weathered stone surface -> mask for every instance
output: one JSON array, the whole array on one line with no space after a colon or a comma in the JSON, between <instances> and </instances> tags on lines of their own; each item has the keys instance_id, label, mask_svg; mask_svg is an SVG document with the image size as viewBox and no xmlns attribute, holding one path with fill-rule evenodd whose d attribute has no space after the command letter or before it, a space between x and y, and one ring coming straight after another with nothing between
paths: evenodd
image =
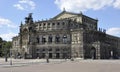
<instances>
[{"instance_id":1,"label":"weathered stone surface","mask_svg":"<svg viewBox=\"0 0 120 72\"><path fill-rule=\"evenodd\" d=\"M97 25L97 20L84 15L81 12L80 14L63 11L63 12L59 14L53 18L49 20L46 20L34 22L32 17L32 13L29 14L28 17L25 18L25 24L21 24L20 28L20 32L18 36L13 38L13 56L16 58L20 57L25 58L82 58L86 59L90 58L95 59L103 59L118 58L120 55L120 38L112 36L106 34L106 30L99 28L98 30ZM111 53L112 51L112 55Z\"/></svg>"}]
</instances>

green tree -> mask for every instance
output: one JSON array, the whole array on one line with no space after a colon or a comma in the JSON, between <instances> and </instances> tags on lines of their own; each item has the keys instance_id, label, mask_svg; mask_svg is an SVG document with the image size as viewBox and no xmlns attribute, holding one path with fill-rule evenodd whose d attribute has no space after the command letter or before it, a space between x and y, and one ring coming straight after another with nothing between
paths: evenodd
<instances>
[{"instance_id":1,"label":"green tree","mask_svg":"<svg viewBox=\"0 0 120 72\"><path fill-rule=\"evenodd\" d=\"M3 44L2 48L3 46L2 50L5 57L6 55L9 56L10 52L10 48L12 47L12 43L10 41L8 42L4 41Z\"/></svg>"},{"instance_id":2,"label":"green tree","mask_svg":"<svg viewBox=\"0 0 120 72\"><path fill-rule=\"evenodd\" d=\"M2 57L2 43L3 41L1 37L0 38L0 57Z\"/></svg>"},{"instance_id":3,"label":"green tree","mask_svg":"<svg viewBox=\"0 0 120 72\"><path fill-rule=\"evenodd\" d=\"M8 57L10 57L10 48L12 47L12 43L11 42L7 42L5 40L2 44L2 53L5 58L6 63L8 61Z\"/></svg>"},{"instance_id":4,"label":"green tree","mask_svg":"<svg viewBox=\"0 0 120 72\"><path fill-rule=\"evenodd\" d=\"M0 57L2 57L9 56L10 52L10 48L12 47L12 42L8 41L8 42L3 40L0 36Z\"/></svg>"}]
</instances>

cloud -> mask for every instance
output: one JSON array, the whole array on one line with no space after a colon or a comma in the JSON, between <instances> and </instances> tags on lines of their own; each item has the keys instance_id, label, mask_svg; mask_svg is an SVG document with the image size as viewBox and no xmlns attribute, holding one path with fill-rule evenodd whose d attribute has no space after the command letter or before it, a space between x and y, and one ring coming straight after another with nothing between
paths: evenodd
<instances>
[{"instance_id":1,"label":"cloud","mask_svg":"<svg viewBox=\"0 0 120 72\"><path fill-rule=\"evenodd\" d=\"M36 5L35 2L34 2L31 0L19 0L18 3L13 5L15 7L20 10L31 10L35 9Z\"/></svg>"},{"instance_id":2,"label":"cloud","mask_svg":"<svg viewBox=\"0 0 120 72\"><path fill-rule=\"evenodd\" d=\"M111 35L118 36L120 37L120 28L111 28L107 30L106 33Z\"/></svg>"},{"instance_id":3,"label":"cloud","mask_svg":"<svg viewBox=\"0 0 120 72\"><path fill-rule=\"evenodd\" d=\"M94 10L104 9L102 8L107 7L111 5L113 5L111 4L115 1L113 0L55 0L55 3L62 11L63 9L64 8L69 11L76 11L76 12L89 10L91 9Z\"/></svg>"},{"instance_id":4,"label":"cloud","mask_svg":"<svg viewBox=\"0 0 120 72\"><path fill-rule=\"evenodd\" d=\"M0 34L0 37L4 40L8 41L12 41L12 39L15 35L16 36L18 35L12 32L9 33L4 34Z\"/></svg>"},{"instance_id":5,"label":"cloud","mask_svg":"<svg viewBox=\"0 0 120 72\"><path fill-rule=\"evenodd\" d=\"M84 11L91 10L99 10L103 9L107 7L112 7L118 9L120 9L120 0L55 0L54 2L58 7L61 11L62 10L65 8L67 11L76 12Z\"/></svg>"},{"instance_id":6,"label":"cloud","mask_svg":"<svg viewBox=\"0 0 120 72\"><path fill-rule=\"evenodd\" d=\"M24 10L24 8L20 5L22 4L16 4L13 6L20 10Z\"/></svg>"},{"instance_id":7,"label":"cloud","mask_svg":"<svg viewBox=\"0 0 120 72\"><path fill-rule=\"evenodd\" d=\"M13 22L8 19L0 17L0 27L6 26L12 28L16 28L17 27Z\"/></svg>"},{"instance_id":8,"label":"cloud","mask_svg":"<svg viewBox=\"0 0 120 72\"><path fill-rule=\"evenodd\" d=\"M113 7L119 9L120 9L120 0L115 0L114 4L113 2Z\"/></svg>"}]
</instances>

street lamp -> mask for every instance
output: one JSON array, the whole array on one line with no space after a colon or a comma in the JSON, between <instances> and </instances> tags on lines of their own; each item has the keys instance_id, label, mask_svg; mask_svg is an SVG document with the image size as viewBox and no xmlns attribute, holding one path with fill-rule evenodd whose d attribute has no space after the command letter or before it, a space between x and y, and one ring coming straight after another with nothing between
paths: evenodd
<instances>
[{"instance_id":1,"label":"street lamp","mask_svg":"<svg viewBox=\"0 0 120 72\"><path fill-rule=\"evenodd\" d=\"M113 59L113 53L112 49L110 53L111 55L111 59Z\"/></svg>"},{"instance_id":2,"label":"street lamp","mask_svg":"<svg viewBox=\"0 0 120 72\"><path fill-rule=\"evenodd\" d=\"M49 51L47 51L46 56L46 62L49 63Z\"/></svg>"},{"instance_id":3,"label":"street lamp","mask_svg":"<svg viewBox=\"0 0 120 72\"><path fill-rule=\"evenodd\" d=\"M7 53L7 49L6 47L4 51L5 51L4 55L5 53L5 62L9 61L8 60Z\"/></svg>"},{"instance_id":4,"label":"street lamp","mask_svg":"<svg viewBox=\"0 0 120 72\"><path fill-rule=\"evenodd\" d=\"M12 65L12 49L10 49L10 65Z\"/></svg>"},{"instance_id":5,"label":"street lamp","mask_svg":"<svg viewBox=\"0 0 120 72\"><path fill-rule=\"evenodd\" d=\"M73 48L73 52L74 51L71 56L72 56L71 59L71 61L74 61L74 56L75 58L74 52L75 54L75 48Z\"/></svg>"}]
</instances>

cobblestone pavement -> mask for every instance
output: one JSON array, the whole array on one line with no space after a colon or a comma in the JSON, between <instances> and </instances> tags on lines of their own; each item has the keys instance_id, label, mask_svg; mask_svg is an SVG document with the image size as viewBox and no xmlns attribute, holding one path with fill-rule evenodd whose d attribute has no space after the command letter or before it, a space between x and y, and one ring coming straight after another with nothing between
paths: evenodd
<instances>
[{"instance_id":1,"label":"cobblestone pavement","mask_svg":"<svg viewBox=\"0 0 120 72\"><path fill-rule=\"evenodd\" d=\"M2 58L1 60L0 58L0 67L12 67L23 66L37 64L46 64L47 62L47 60L45 59L11 59L9 58L7 62L4 61L6 60ZM49 63L52 64L50 63L55 63L53 64L58 63L65 62L67 60L63 59L49 59Z\"/></svg>"},{"instance_id":2,"label":"cobblestone pavement","mask_svg":"<svg viewBox=\"0 0 120 72\"><path fill-rule=\"evenodd\" d=\"M62 60L50 59L50 63L46 63L46 60L44 59L37 59L31 60L33 59L28 60L27 58L27 60L21 59L12 59L12 63L14 64L10 65L10 61L11 61L9 58L8 62L4 62L4 59L0 59L0 72L120 72L120 60L85 60L77 59L73 61L67 60Z\"/></svg>"}]
</instances>

